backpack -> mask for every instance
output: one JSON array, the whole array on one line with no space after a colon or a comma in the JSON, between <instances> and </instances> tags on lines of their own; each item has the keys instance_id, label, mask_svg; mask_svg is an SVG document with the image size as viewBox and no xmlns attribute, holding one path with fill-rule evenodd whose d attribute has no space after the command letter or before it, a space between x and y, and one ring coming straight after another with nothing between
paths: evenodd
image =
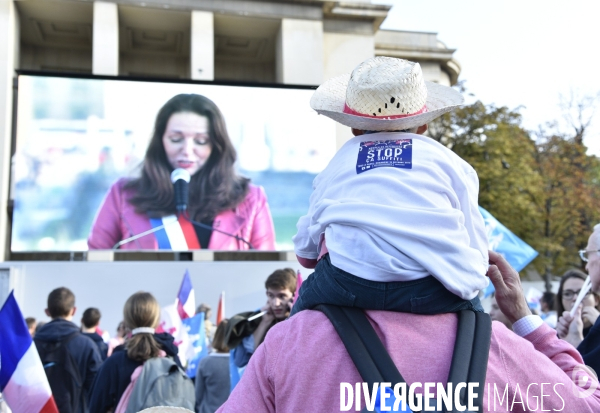
<instances>
[{"instance_id":1,"label":"backpack","mask_svg":"<svg viewBox=\"0 0 600 413\"><path fill-rule=\"evenodd\" d=\"M49 382L55 402L60 413L73 413L86 410L85 399L82 395L83 387L83 383L79 368L71 353L67 350L67 344L73 339L82 333L75 332L62 340L55 342L42 341L34 339L35 344Z\"/></svg>"},{"instance_id":2,"label":"backpack","mask_svg":"<svg viewBox=\"0 0 600 413\"><path fill-rule=\"evenodd\" d=\"M135 383L127 405L126 413L136 413L144 409L151 407L160 406L183 407L193 411L195 407L195 389L191 379L185 373L175 362L174 360L168 357L158 357L147 360L144 364L142 371Z\"/></svg>"},{"instance_id":3,"label":"backpack","mask_svg":"<svg viewBox=\"0 0 600 413\"><path fill-rule=\"evenodd\" d=\"M396 383L406 383L363 311L357 308L343 307L321 304L313 308L324 313L331 322L341 339L364 382L372 389L374 383L389 382L393 388ZM458 312L458 325L453 356L448 379L448 383L468 383L475 382L479 383L479 390L473 404L479 411L483 411L483 395L487 370L492 328L489 314L467 310ZM467 392L463 389L460 395L462 405L466 405ZM361 412L371 411L365 407Z\"/></svg>"}]
</instances>

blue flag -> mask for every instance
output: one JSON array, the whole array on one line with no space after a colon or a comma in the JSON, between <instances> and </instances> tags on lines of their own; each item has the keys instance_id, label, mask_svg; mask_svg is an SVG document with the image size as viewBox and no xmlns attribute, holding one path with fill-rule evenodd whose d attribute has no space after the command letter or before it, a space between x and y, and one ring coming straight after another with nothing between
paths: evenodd
<instances>
[{"instance_id":1,"label":"blue flag","mask_svg":"<svg viewBox=\"0 0 600 413\"><path fill-rule=\"evenodd\" d=\"M240 370L236 365L234 361L234 350L230 350L229 366L230 378L230 391L232 392L236 385L237 385L241 378Z\"/></svg>"},{"instance_id":2,"label":"blue flag","mask_svg":"<svg viewBox=\"0 0 600 413\"><path fill-rule=\"evenodd\" d=\"M481 207L479 207L481 213L484 219L487 236L490 250L502 254L507 261L516 271L520 271L528 265L538 254L534 249L515 235L507 228L503 225L487 211ZM490 295L495 291L491 282L484 292L484 298Z\"/></svg>"},{"instance_id":3,"label":"blue flag","mask_svg":"<svg viewBox=\"0 0 600 413\"><path fill-rule=\"evenodd\" d=\"M182 322L186 329L192 346L194 350L194 356L188 361L188 365L186 371L187 375L192 379L196 376L198 365L201 359L208 355L208 342L205 331L204 313L199 313L193 317L182 320Z\"/></svg>"}]
</instances>

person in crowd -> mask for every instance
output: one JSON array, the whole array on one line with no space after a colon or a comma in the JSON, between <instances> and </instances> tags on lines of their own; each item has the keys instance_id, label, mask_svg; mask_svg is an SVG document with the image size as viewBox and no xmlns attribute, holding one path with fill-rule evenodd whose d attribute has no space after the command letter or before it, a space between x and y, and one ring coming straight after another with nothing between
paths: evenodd
<instances>
[{"instance_id":1,"label":"person in crowd","mask_svg":"<svg viewBox=\"0 0 600 413\"><path fill-rule=\"evenodd\" d=\"M560 316L557 327L558 335L575 346L581 354L586 365L595 370L596 374L600 374L600 318L597 310L600 293L600 224L596 224L589 238L586 248L579 253L586 265L585 267L588 272L591 283L591 292L582 302L574 316L570 315L566 305L564 305L564 312L560 313L561 307L557 309ZM571 277L577 281L567 284L568 280L560 283L564 290L559 289L558 296L565 298L566 292L570 289L576 296L584 284L580 277ZM592 325L586 328L586 324Z\"/></svg>"},{"instance_id":2,"label":"person in crowd","mask_svg":"<svg viewBox=\"0 0 600 413\"><path fill-rule=\"evenodd\" d=\"M229 354L229 349L226 344L225 339L226 328L228 320L224 318L217 328L213 341L212 352L199 363L195 381L196 397L196 413L214 413L228 398L230 391Z\"/></svg>"},{"instance_id":3,"label":"person in crowd","mask_svg":"<svg viewBox=\"0 0 600 413\"><path fill-rule=\"evenodd\" d=\"M170 99L159 111L155 122L154 131L143 162L141 176L135 179L121 179L112 186L97 214L88 241L89 249L110 249L124 239L140 234L173 218L176 211L173 186L170 177L172 171L179 168L185 169L191 175L187 212L194 221L204 224L209 228L189 224L188 220L180 220L179 224L185 236L186 247L163 231L146 235L120 246L124 249L193 249L204 248L222 250L243 250L253 248L259 250L275 250L274 228L264 189L252 185L248 179L237 175L234 168L236 152L229 138L223 116L217 106L204 96L193 94L180 94Z\"/></svg>"},{"instance_id":4,"label":"person in crowd","mask_svg":"<svg viewBox=\"0 0 600 413\"><path fill-rule=\"evenodd\" d=\"M266 279L265 284L267 303L257 312L249 312L234 316L228 324L227 343L233 349L234 364L239 368L245 367L256 349L263 341L267 333L273 326L289 317L297 284L297 275L292 268L277 269ZM249 322L248 318L259 313L265 313L259 318ZM241 337L237 337L232 333L234 329L240 333ZM230 345L237 342L235 346Z\"/></svg>"},{"instance_id":5,"label":"person in crowd","mask_svg":"<svg viewBox=\"0 0 600 413\"><path fill-rule=\"evenodd\" d=\"M508 318L501 310L498 304L494 293L491 297L491 305L489 315L493 321L497 321L505 325L508 329L512 329L512 322Z\"/></svg>"},{"instance_id":6,"label":"person in crowd","mask_svg":"<svg viewBox=\"0 0 600 413\"><path fill-rule=\"evenodd\" d=\"M71 321L76 313L75 296L72 291L65 287L61 287L54 290L48 295L46 313L52 320L44 325L35 333L34 341L47 375L54 399L60 412L85 413L89 412L87 402L93 382L102 362L101 356L95 343L88 337L82 334L78 326ZM56 363L57 359L72 360L72 362Z\"/></svg>"},{"instance_id":7,"label":"person in crowd","mask_svg":"<svg viewBox=\"0 0 600 413\"><path fill-rule=\"evenodd\" d=\"M45 321L38 321L36 324L34 332L34 337L39 331L46 323Z\"/></svg>"},{"instance_id":8,"label":"person in crowd","mask_svg":"<svg viewBox=\"0 0 600 413\"><path fill-rule=\"evenodd\" d=\"M123 320L118 324L116 336L111 338L108 343L108 347L107 356L110 356L113 352L115 348L124 344L126 338L130 332L129 328L125 324Z\"/></svg>"},{"instance_id":9,"label":"person in crowd","mask_svg":"<svg viewBox=\"0 0 600 413\"><path fill-rule=\"evenodd\" d=\"M208 304L202 303L196 308L196 315L204 312L204 317L205 333L208 344L210 345L214 337L216 328L210 319L212 314L212 309Z\"/></svg>"},{"instance_id":10,"label":"person in crowd","mask_svg":"<svg viewBox=\"0 0 600 413\"><path fill-rule=\"evenodd\" d=\"M474 169L451 150L423 134L427 131L428 122L458 107L463 101L462 95L452 88L424 81L419 63L388 57L375 57L362 62L351 74L332 79L317 89L311 100L312 109L351 128L355 137L344 144L324 170L315 178L308 213L298 221L296 234L293 239L297 257L302 265L316 270L302 285L293 313L322 304L429 314L467 310L483 311L477 292L487 286L488 243L483 218L478 208L478 178ZM444 251L432 255L429 251Z\"/></svg>"},{"instance_id":11,"label":"person in crowd","mask_svg":"<svg viewBox=\"0 0 600 413\"><path fill-rule=\"evenodd\" d=\"M33 317L27 317L25 320L28 328L29 334L30 332L31 337L34 337L36 329L37 323L36 319Z\"/></svg>"},{"instance_id":12,"label":"person in crowd","mask_svg":"<svg viewBox=\"0 0 600 413\"><path fill-rule=\"evenodd\" d=\"M540 300L541 317L543 321L551 327L556 329L557 319L557 312L554 310L555 306L555 302L556 294L552 292L547 291L543 293L543 294Z\"/></svg>"},{"instance_id":13,"label":"person in crowd","mask_svg":"<svg viewBox=\"0 0 600 413\"><path fill-rule=\"evenodd\" d=\"M314 305L321 303L371 308L366 315L407 383L447 383L458 324L457 308L481 311L476 295L488 284L486 274L494 284L498 306L512 324L513 332L500 323L493 323L486 383L500 385L510 401L518 394L523 411L539 410L539 393L521 391L533 383L563 383L564 393L544 396L544 409L563 409L566 404L571 410L592 412L600 409L600 389L593 390L588 398L581 398L573 389L572 371L583 362L578 353L538 317L531 314L516 271L498 254L488 250L484 224L477 207L478 179L473 169L432 140L413 133L425 130L427 123L461 103L462 99L440 85L425 84L418 64L379 57L365 61L351 74L332 79L319 87L311 100L312 108L353 129L356 136L341 148L323 173L316 178L308 214L299 221L295 244L296 256L317 267L302 286L299 300L305 310L274 326L250 360L243 377L219 412L238 412L240 407L253 412L336 411L340 409L340 384L363 381L333 326L322 312L308 310ZM408 283L408 287L399 292L402 282ZM394 131L374 135L371 131ZM412 172L408 177L395 171ZM497 411L510 411L514 409L501 407ZM584 388L594 384L589 379Z\"/></svg>"},{"instance_id":14,"label":"person in crowd","mask_svg":"<svg viewBox=\"0 0 600 413\"><path fill-rule=\"evenodd\" d=\"M100 322L101 315L100 311L96 308L89 308L84 311L81 321L81 330L83 334L93 340L97 346L103 361L107 358L108 346L104 341L102 337L97 332Z\"/></svg>"},{"instance_id":15,"label":"person in crowd","mask_svg":"<svg viewBox=\"0 0 600 413\"><path fill-rule=\"evenodd\" d=\"M577 312L581 321L581 333L576 335L568 334L568 326L570 326L572 320L569 314L573 307L587 276L583 271L573 269L566 272L561 279L557 295L556 306L556 310L559 317L558 323L556 329L560 337L570 342L576 348L589 333L592 327L598 319L599 312L597 308L600 303L600 296L593 291L589 291L581 303L581 313Z\"/></svg>"},{"instance_id":16,"label":"person in crowd","mask_svg":"<svg viewBox=\"0 0 600 413\"><path fill-rule=\"evenodd\" d=\"M524 295L518 274L501 255L490 251L488 275L495 287L497 301L501 310L513 324L514 333L499 323L493 323L486 381L483 391L484 411L508 412L513 411L531 412L542 410L539 391L534 391L531 383L550 383L543 391L543 410L553 411L593 412L600 411L600 385L591 375L584 376L589 380L574 380L575 372L583 363L580 354L568 343L558 338L555 332L537 316L532 315ZM359 383L363 381L334 328L324 314L318 311L303 311L271 329L263 344L259 347L249 363L242 379L218 413L238 412L240 408L254 413L279 412L331 412L340 410L340 383ZM447 383L457 328L457 315L453 313L425 315L379 310L366 310L367 317L384 343L390 356L407 383ZM488 397L494 398L494 384L505 401L491 406Z\"/></svg>"},{"instance_id":17,"label":"person in crowd","mask_svg":"<svg viewBox=\"0 0 600 413\"><path fill-rule=\"evenodd\" d=\"M178 356L178 350L174 343L173 336L167 333L156 333L155 329L158 325L160 317L160 306L152 294L145 292L138 292L129 297L124 306L123 313L125 323L131 330L132 337L127 341L122 349L117 348L113 353L103 364L93 384L90 399L90 413L106 413L112 411L118 404L120 399L131 380L131 376L135 369L149 359L159 356L161 350L169 357L173 358L181 368L181 363Z\"/></svg>"}]
</instances>

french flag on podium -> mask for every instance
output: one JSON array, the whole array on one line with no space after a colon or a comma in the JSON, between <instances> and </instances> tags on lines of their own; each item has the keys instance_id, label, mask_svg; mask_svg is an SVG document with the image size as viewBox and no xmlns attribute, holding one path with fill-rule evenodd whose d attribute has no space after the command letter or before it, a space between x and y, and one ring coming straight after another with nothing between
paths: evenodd
<instances>
[{"instance_id":1,"label":"french flag on podium","mask_svg":"<svg viewBox=\"0 0 600 413\"><path fill-rule=\"evenodd\" d=\"M177 297L176 304L177 310L182 320L193 317L195 314L195 297L193 288L188 270L186 269Z\"/></svg>"},{"instance_id":2,"label":"french flag on podium","mask_svg":"<svg viewBox=\"0 0 600 413\"><path fill-rule=\"evenodd\" d=\"M12 291L0 311L0 325L2 329L2 337L0 341L0 390L13 413L58 413L43 366L22 314Z\"/></svg>"}]
</instances>

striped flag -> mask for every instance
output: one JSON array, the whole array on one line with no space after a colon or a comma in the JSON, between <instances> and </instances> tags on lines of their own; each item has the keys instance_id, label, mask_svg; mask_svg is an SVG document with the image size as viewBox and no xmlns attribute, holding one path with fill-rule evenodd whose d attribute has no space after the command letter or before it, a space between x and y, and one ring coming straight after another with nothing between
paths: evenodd
<instances>
[{"instance_id":1,"label":"striped flag","mask_svg":"<svg viewBox=\"0 0 600 413\"><path fill-rule=\"evenodd\" d=\"M178 293L176 303L178 312L182 320L195 316L195 296L191 281L188 270L186 270Z\"/></svg>"},{"instance_id":2,"label":"striped flag","mask_svg":"<svg viewBox=\"0 0 600 413\"><path fill-rule=\"evenodd\" d=\"M0 311L0 324L2 331L2 337L0 341L0 391L13 413L58 413L43 366L22 314L12 291Z\"/></svg>"},{"instance_id":3,"label":"striped flag","mask_svg":"<svg viewBox=\"0 0 600 413\"><path fill-rule=\"evenodd\" d=\"M159 230L154 233L158 244L158 248L177 251L183 251L200 249L199 241L192 223L180 215L179 218L174 215L170 215L162 218L151 218L150 221L152 228L156 228L160 226L165 225L163 229Z\"/></svg>"},{"instance_id":4,"label":"striped flag","mask_svg":"<svg viewBox=\"0 0 600 413\"><path fill-rule=\"evenodd\" d=\"M225 293L226 292L222 291L219 301L217 310L216 325L218 326L225 317L225 300L224 302Z\"/></svg>"}]
</instances>

